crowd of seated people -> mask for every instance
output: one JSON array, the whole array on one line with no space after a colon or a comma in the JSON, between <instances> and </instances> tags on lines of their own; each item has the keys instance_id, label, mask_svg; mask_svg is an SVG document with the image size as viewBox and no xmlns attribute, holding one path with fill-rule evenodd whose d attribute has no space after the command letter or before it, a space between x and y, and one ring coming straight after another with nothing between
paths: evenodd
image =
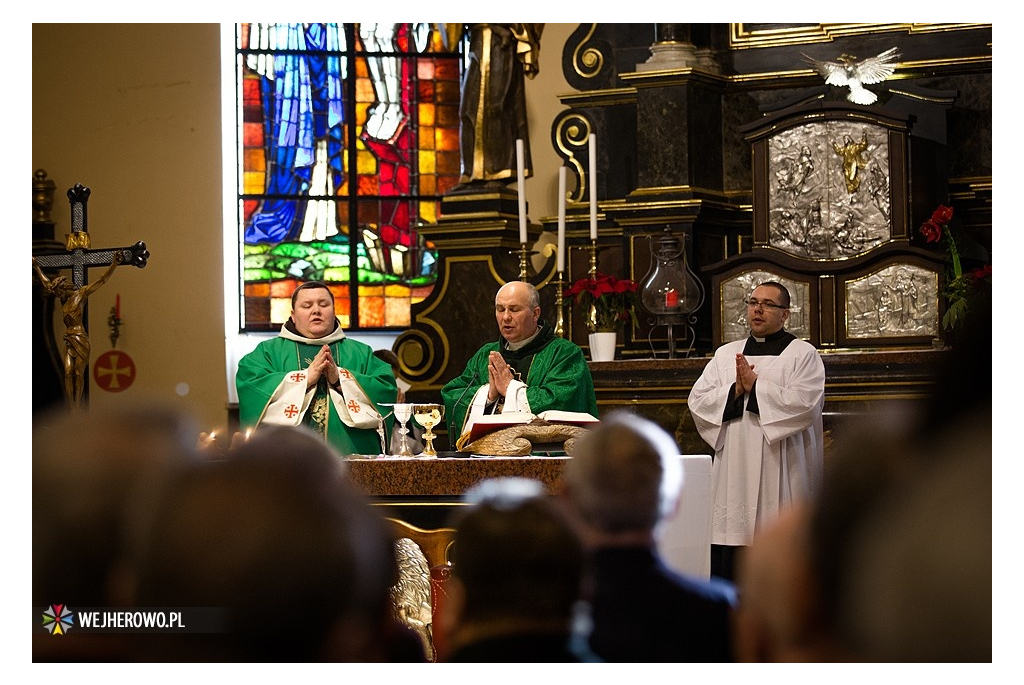
<instances>
[{"instance_id":1,"label":"crowd of seated people","mask_svg":"<svg viewBox=\"0 0 1024 685\"><path fill-rule=\"evenodd\" d=\"M562 497L533 481L484 481L468 492L458 513L444 624L449 649L437 661L571 662L604 661L653 663L743 661L818 662L991 662L993 657L992 598L992 476L990 359L966 342L937 376L935 401L922 414L873 418L872 430L845 433L826 470L821 496L784 514L758 532L740 566L736 586L667 572L652 543L654 530L670 508L673 475L665 457L678 449L665 432L634 415L612 415L582 441L566 468ZM427 662L421 642L395 618L390 592L397 578L393 533L379 510L347 481L344 462L329 444L300 427L267 427L213 459L197 450L195 425L174 409L137 406L117 412L56 413L35 420L33 435L33 606L46 608L59 600L71 607L217 607L220 630L208 634L86 635L61 642L38 627L33 634L34 661Z\"/></svg>"}]
</instances>

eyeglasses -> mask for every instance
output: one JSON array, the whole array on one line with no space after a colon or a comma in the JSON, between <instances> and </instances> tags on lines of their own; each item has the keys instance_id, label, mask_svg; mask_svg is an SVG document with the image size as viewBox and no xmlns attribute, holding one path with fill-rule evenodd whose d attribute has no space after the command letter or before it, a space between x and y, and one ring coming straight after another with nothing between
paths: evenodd
<instances>
[{"instance_id":1,"label":"eyeglasses","mask_svg":"<svg viewBox=\"0 0 1024 685\"><path fill-rule=\"evenodd\" d=\"M744 300L744 301L748 308L753 309L762 308L762 310L770 311L786 309L790 307L781 305L768 301L759 301L751 299Z\"/></svg>"}]
</instances>

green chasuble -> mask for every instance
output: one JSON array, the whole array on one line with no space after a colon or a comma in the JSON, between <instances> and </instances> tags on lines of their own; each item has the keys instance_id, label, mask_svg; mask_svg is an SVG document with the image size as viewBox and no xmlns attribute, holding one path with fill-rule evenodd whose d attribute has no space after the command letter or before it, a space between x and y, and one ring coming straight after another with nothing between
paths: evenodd
<instances>
[{"instance_id":1,"label":"green chasuble","mask_svg":"<svg viewBox=\"0 0 1024 685\"><path fill-rule=\"evenodd\" d=\"M592 378L583 352L575 343L554 335L550 326L542 318L540 331L534 340L519 350L509 350L507 341L503 339L484 345L471 358L462 374L448 382L441 391L446 413L445 418L460 434L465 424L466 414L478 389L483 386L485 393L488 382L488 360L490 352L499 351L503 357L518 373L517 378L526 384L525 393L528 406L505 406L505 411L528 411L535 414L551 409L582 412L598 417L598 410Z\"/></svg>"},{"instance_id":2,"label":"green chasuble","mask_svg":"<svg viewBox=\"0 0 1024 685\"><path fill-rule=\"evenodd\" d=\"M283 326L278 337L264 341L239 361L236 377L240 419L243 430L264 423L303 425L320 434L342 455L381 453L381 444L376 419L370 420L369 416L374 408L379 415L388 415L391 409L380 404L396 402L397 386L390 365L375 356L371 347L361 342L345 337L339 325L333 333L321 339L306 339ZM308 397L296 372L304 372L324 344L328 344L344 380L342 393L327 388L326 378L321 378L312 397ZM348 419L365 427L347 426L334 403L339 402L352 409ZM386 420L385 435L390 435L393 419ZM352 396L373 404L371 408L353 401ZM344 375L346 369L351 379Z\"/></svg>"}]
</instances>

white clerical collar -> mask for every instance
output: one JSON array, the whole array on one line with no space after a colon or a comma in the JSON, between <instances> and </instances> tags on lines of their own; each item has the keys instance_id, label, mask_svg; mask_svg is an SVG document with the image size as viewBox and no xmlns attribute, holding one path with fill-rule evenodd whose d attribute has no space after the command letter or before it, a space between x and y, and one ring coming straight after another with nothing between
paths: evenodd
<instances>
[{"instance_id":1,"label":"white clerical collar","mask_svg":"<svg viewBox=\"0 0 1024 685\"><path fill-rule=\"evenodd\" d=\"M539 327L532 336L521 341L514 343L506 341L507 343L507 348L511 351L516 351L522 348L527 345L531 342L538 336L541 331L540 327Z\"/></svg>"},{"instance_id":2,"label":"white clerical collar","mask_svg":"<svg viewBox=\"0 0 1024 685\"><path fill-rule=\"evenodd\" d=\"M315 345L331 344L342 340L346 337L339 321L334 330L324 337L314 339L305 337L296 331L289 330L287 321L282 326L278 336L282 338L306 344Z\"/></svg>"},{"instance_id":3,"label":"white clerical collar","mask_svg":"<svg viewBox=\"0 0 1024 685\"><path fill-rule=\"evenodd\" d=\"M751 336L756 342L760 343L764 343L767 339L762 337Z\"/></svg>"}]
</instances>

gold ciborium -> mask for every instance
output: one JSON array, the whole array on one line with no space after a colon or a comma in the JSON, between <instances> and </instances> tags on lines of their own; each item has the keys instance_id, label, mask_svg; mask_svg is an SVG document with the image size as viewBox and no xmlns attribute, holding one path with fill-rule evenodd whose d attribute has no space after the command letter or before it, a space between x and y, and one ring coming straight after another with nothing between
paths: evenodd
<instances>
[{"instance_id":1,"label":"gold ciborium","mask_svg":"<svg viewBox=\"0 0 1024 685\"><path fill-rule=\"evenodd\" d=\"M435 435L432 431L433 427L440 423L444 415L444 405L440 404L415 404L413 407L413 416L416 422L423 426L427 430L423 435L425 446L423 452L416 456L427 457L436 457L437 453L432 444Z\"/></svg>"}]
</instances>

